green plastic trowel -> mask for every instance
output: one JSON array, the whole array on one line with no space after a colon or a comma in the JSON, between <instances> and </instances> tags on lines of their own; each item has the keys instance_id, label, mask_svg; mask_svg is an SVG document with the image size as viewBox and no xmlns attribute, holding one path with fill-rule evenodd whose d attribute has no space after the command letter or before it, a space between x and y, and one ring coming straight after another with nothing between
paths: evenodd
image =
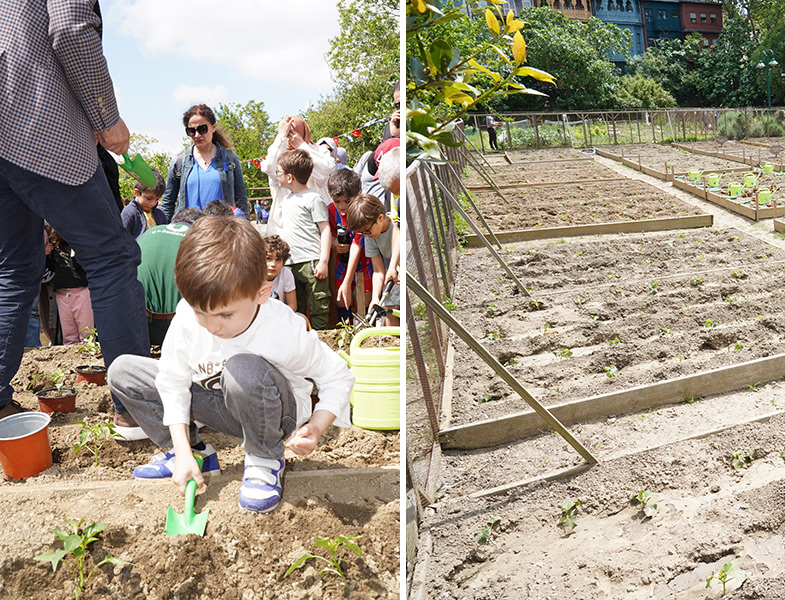
<instances>
[{"instance_id":1,"label":"green plastic trowel","mask_svg":"<svg viewBox=\"0 0 785 600\"><path fill-rule=\"evenodd\" d=\"M165 531L166 535L179 535L194 534L203 537L206 527L209 508L198 514L194 513L194 506L197 487L197 482L192 478L187 482L185 494L185 501L184 512L181 514L176 512L173 508L169 507L166 520ZM202 457L194 456L201 470L202 464Z\"/></svg>"},{"instance_id":2,"label":"green plastic trowel","mask_svg":"<svg viewBox=\"0 0 785 600\"><path fill-rule=\"evenodd\" d=\"M151 188L155 188L156 184L156 177L141 155L135 154L133 158L130 158L127 152L123 154L124 162L117 164L146 187Z\"/></svg>"}]
</instances>

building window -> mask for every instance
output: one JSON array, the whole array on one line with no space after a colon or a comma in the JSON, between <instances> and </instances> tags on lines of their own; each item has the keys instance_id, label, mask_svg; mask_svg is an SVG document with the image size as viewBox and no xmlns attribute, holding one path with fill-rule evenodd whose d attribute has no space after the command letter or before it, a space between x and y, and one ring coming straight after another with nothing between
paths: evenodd
<instances>
[{"instance_id":1,"label":"building window","mask_svg":"<svg viewBox=\"0 0 785 600\"><path fill-rule=\"evenodd\" d=\"M716 24L717 22L717 17L716 13L712 13L708 16L710 17L710 21L712 24Z\"/></svg>"},{"instance_id":2,"label":"building window","mask_svg":"<svg viewBox=\"0 0 785 600\"><path fill-rule=\"evenodd\" d=\"M658 17L657 15L658 20L664 20L667 18L665 10L658 9L657 13Z\"/></svg>"},{"instance_id":3,"label":"building window","mask_svg":"<svg viewBox=\"0 0 785 600\"><path fill-rule=\"evenodd\" d=\"M678 14L678 10L672 10L671 15L672 19L677 20L679 16Z\"/></svg>"},{"instance_id":4,"label":"building window","mask_svg":"<svg viewBox=\"0 0 785 600\"><path fill-rule=\"evenodd\" d=\"M701 23L705 23L707 22L707 18L705 13L701 13L700 16L700 21Z\"/></svg>"},{"instance_id":5,"label":"building window","mask_svg":"<svg viewBox=\"0 0 785 600\"><path fill-rule=\"evenodd\" d=\"M596 11L602 11L602 2L599 0L596 3Z\"/></svg>"},{"instance_id":6,"label":"building window","mask_svg":"<svg viewBox=\"0 0 785 600\"><path fill-rule=\"evenodd\" d=\"M692 13L691 11L690 16L690 22L692 23L696 23L697 21L697 17L696 13Z\"/></svg>"},{"instance_id":7,"label":"building window","mask_svg":"<svg viewBox=\"0 0 785 600\"><path fill-rule=\"evenodd\" d=\"M633 12L633 8L631 3L630 0L627 0L626 5L626 11L629 12Z\"/></svg>"},{"instance_id":8,"label":"building window","mask_svg":"<svg viewBox=\"0 0 785 600\"><path fill-rule=\"evenodd\" d=\"M703 42L703 46L706 47L708 47L710 44L709 39L705 38L704 38Z\"/></svg>"},{"instance_id":9,"label":"building window","mask_svg":"<svg viewBox=\"0 0 785 600\"><path fill-rule=\"evenodd\" d=\"M653 10L650 8L645 8L645 18L646 22L652 22L653 20Z\"/></svg>"}]
</instances>

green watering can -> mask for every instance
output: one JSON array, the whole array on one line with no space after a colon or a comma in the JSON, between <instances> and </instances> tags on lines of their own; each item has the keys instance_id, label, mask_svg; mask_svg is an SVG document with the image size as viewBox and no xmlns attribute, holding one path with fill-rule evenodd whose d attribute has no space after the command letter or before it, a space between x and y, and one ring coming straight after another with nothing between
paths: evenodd
<instances>
[{"instance_id":1,"label":"green watering can","mask_svg":"<svg viewBox=\"0 0 785 600\"><path fill-rule=\"evenodd\" d=\"M706 175L706 180L709 186L714 187L718 185L720 179L720 175L716 173L711 173Z\"/></svg>"},{"instance_id":2,"label":"green watering can","mask_svg":"<svg viewBox=\"0 0 785 600\"><path fill-rule=\"evenodd\" d=\"M118 164L133 177L146 187L151 188L155 188L156 184L156 177L141 155L135 154L132 159L127 152L123 154L124 162Z\"/></svg>"},{"instance_id":3,"label":"green watering can","mask_svg":"<svg viewBox=\"0 0 785 600\"><path fill-rule=\"evenodd\" d=\"M770 204L773 192L769 189L760 189L758 193L758 200L759 204Z\"/></svg>"},{"instance_id":4,"label":"green watering can","mask_svg":"<svg viewBox=\"0 0 785 600\"><path fill-rule=\"evenodd\" d=\"M738 182L731 182L728 187L729 189L729 194L731 198L735 198L739 196L741 192L742 188L742 184Z\"/></svg>"},{"instance_id":5,"label":"green watering can","mask_svg":"<svg viewBox=\"0 0 785 600\"><path fill-rule=\"evenodd\" d=\"M703 171L699 171L695 169L693 170L689 170L688 172L688 176L690 181L697 181L700 177L702 175Z\"/></svg>"},{"instance_id":6,"label":"green watering can","mask_svg":"<svg viewBox=\"0 0 785 600\"><path fill-rule=\"evenodd\" d=\"M759 176L754 173L746 173L743 177L743 182L744 186L749 187L754 187L758 180Z\"/></svg>"},{"instance_id":7,"label":"green watering can","mask_svg":"<svg viewBox=\"0 0 785 600\"><path fill-rule=\"evenodd\" d=\"M763 173L768 174L773 174L774 170L774 165L770 163L767 163L762 166L763 172Z\"/></svg>"},{"instance_id":8,"label":"green watering can","mask_svg":"<svg viewBox=\"0 0 785 600\"><path fill-rule=\"evenodd\" d=\"M379 430L400 430L400 347L388 347L360 348L361 342L372 336L400 336L400 326L388 326L365 329L355 335L351 342L349 355L340 350L336 351L348 364L356 379L351 398L352 410L352 423L360 428Z\"/></svg>"}]
</instances>

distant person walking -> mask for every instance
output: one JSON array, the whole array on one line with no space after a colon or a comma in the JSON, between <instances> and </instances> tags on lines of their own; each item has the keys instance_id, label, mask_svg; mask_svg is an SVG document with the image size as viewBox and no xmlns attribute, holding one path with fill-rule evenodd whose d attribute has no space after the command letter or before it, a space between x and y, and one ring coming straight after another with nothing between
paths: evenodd
<instances>
[{"instance_id":1,"label":"distant person walking","mask_svg":"<svg viewBox=\"0 0 785 600\"><path fill-rule=\"evenodd\" d=\"M486 127L489 137L489 145L491 149L498 150L497 139L496 127L502 124L495 120L492 115L486 115Z\"/></svg>"}]
</instances>

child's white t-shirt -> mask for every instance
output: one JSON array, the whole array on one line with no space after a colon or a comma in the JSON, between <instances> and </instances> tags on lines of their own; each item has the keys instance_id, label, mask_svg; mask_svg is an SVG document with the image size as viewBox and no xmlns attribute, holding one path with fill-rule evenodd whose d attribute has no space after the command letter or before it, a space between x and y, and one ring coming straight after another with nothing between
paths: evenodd
<instances>
[{"instance_id":1,"label":"child's white t-shirt","mask_svg":"<svg viewBox=\"0 0 785 600\"><path fill-rule=\"evenodd\" d=\"M277 299L286 304L285 292L295 291L296 287L294 276L290 269L284 266L272 282L273 288L271 295L271 298Z\"/></svg>"},{"instance_id":2,"label":"child's white t-shirt","mask_svg":"<svg viewBox=\"0 0 785 600\"><path fill-rule=\"evenodd\" d=\"M155 381L164 409L163 424L167 426L180 423L191 423L191 385L197 385L210 390L220 389L220 377L226 360L235 354L249 353L261 356L277 368L289 382L296 400L298 427L306 422L312 414L311 399L312 384L304 378L311 378L319 388L319 401L314 409L330 411L336 417L334 424L340 427L350 427L349 399L355 379L344 360L318 339L316 331L306 331L305 321L283 303L271 299L262 304L254 320L246 331L234 338L224 339L214 336L198 324L192 307L184 299L179 302L162 347L158 374Z\"/></svg>"}]
</instances>

